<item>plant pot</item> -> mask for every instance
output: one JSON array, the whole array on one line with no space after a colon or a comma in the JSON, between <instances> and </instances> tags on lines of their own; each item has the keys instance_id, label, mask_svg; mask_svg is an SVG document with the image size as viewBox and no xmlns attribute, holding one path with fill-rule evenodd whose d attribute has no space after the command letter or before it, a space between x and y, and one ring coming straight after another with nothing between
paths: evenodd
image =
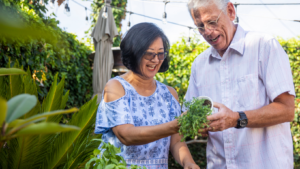
<instances>
[{"instance_id":1,"label":"plant pot","mask_svg":"<svg viewBox=\"0 0 300 169\"><path fill-rule=\"evenodd\" d=\"M210 108L212 111L212 115L214 112L213 102L211 98L207 96L200 96L198 98L200 99L204 99L209 100L211 104L211 108Z\"/></svg>"}]
</instances>

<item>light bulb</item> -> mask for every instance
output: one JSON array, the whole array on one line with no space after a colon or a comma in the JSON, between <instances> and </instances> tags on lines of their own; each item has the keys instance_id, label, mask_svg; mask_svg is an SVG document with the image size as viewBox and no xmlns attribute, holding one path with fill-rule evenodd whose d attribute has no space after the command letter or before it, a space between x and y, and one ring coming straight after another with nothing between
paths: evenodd
<instances>
[{"instance_id":1,"label":"light bulb","mask_svg":"<svg viewBox=\"0 0 300 169\"><path fill-rule=\"evenodd\" d=\"M42 6L44 6L44 0L40 0L39 4Z\"/></svg>"},{"instance_id":2,"label":"light bulb","mask_svg":"<svg viewBox=\"0 0 300 169\"><path fill-rule=\"evenodd\" d=\"M102 17L106 19L108 15L107 12L107 8L106 6L103 12Z\"/></svg>"},{"instance_id":3,"label":"light bulb","mask_svg":"<svg viewBox=\"0 0 300 169\"><path fill-rule=\"evenodd\" d=\"M55 4L54 6L54 4L55 0L51 0L50 3L50 8L53 9L54 9Z\"/></svg>"},{"instance_id":4,"label":"light bulb","mask_svg":"<svg viewBox=\"0 0 300 169\"><path fill-rule=\"evenodd\" d=\"M192 38L188 37L187 45L190 46L190 43L191 39Z\"/></svg>"},{"instance_id":5,"label":"light bulb","mask_svg":"<svg viewBox=\"0 0 300 169\"><path fill-rule=\"evenodd\" d=\"M68 7L68 2L67 4L66 2L65 7L64 13L69 17L71 15L69 5Z\"/></svg>"},{"instance_id":6,"label":"light bulb","mask_svg":"<svg viewBox=\"0 0 300 169\"><path fill-rule=\"evenodd\" d=\"M234 21L234 23L238 24L239 22L239 17L237 15Z\"/></svg>"},{"instance_id":7,"label":"light bulb","mask_svg":"<svg viewBox=\"0 0 300 169\"><path fill-rule=\"evenodd\" d=\"M163 17L162 21L164 25L165 24L167 23L167 14L168 13L164 12L162 17Z\"/></svg>"},{"instance_id":8,"label":"light bulb","mask_svg":"<svg viewBox=\"0 0 300 169\"><path fill-rule=\"evenodd\" d=\"M127 32L129 30L131 25L130 20L127 25Z\"/></svg>"},{"instance_id":9,"label":"light bulb","mask_svg":"<svg viewBox=\"0 0 300 169\"><path fill-rule=\"evenodd\" d=\"M88 17L87 15L85 20L87 20L85 22L87 26L89 22Z\"/></svg>"}]
</instances>

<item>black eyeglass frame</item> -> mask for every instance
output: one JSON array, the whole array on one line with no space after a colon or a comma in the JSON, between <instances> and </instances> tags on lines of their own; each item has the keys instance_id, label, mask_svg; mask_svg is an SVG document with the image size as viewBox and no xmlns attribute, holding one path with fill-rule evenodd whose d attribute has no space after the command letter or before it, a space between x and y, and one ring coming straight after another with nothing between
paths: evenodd
<instances>
[{"instance_id":1,"label":"black eyeglass frame","mask_svg":"<svg viewBox=\"0 0 300 169\"><path fill-rule=\"evenodd\" d=\"M159 60L163 60L168 56L168 52L161 52L157 53L151 52L144 52L143 54L143 58L147 60L151 60L150 61L154 59L157 54ZM152 58L150 59L146 58L145 55L147 54L152 54ZM163 59L161 59L159 58L159 54L164 54L164 55Z\"/></svg>"}]
</instances>

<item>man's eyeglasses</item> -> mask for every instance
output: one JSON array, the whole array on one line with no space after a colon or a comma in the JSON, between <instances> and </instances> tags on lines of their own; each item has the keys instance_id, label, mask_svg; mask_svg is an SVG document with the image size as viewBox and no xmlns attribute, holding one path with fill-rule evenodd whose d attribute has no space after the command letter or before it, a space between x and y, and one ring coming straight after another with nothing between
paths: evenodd
<instances>
[{"instance_id":1,"label":"man's eyeglasses","mask_svg":"<svg viewBox=\"0 0 300 169\"><path fill-rule=\"evenodd\" d=\"M218 25L218 21L221 15L222 11L223 12L222 9L217 19L215 20L217 21L211 21L206 24L202 27L198 27L193 29L195 33L198 33L196 34L200 33L202 35L204 34L206 29L210 30L211 31L215 31L213 30L217 29Z\"/></svg>"},{"instance_id":2,"label":"man's eyeglasses","mask_svg":"<svg viewBox=\"0 0 300 169\"><path fill-rule=\"evenodd\" d=\"M169 52L162 52L155 54L157 53L149 52L145 52L143 56L146 60L150 60L154 59L157 54L159 60L164 60L166 57L168 53Z\"/></svg>"}]
</instances>

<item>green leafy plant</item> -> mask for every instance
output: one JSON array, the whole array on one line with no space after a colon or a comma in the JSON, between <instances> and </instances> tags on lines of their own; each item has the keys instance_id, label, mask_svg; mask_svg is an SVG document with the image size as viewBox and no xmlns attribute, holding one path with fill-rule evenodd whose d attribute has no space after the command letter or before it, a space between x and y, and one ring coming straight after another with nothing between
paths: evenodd
<instances>
[{"instance_id":1,"label":"green leafy plant","mask_svg":"<svg viewBox=\"0 0 300 169\"><path fill-rule=\"evenodd\" d=\"M32 77L28 69L26 75L22 71L18 70L17 71L23 73L22 75L15 75L0 76L0 97L8 99L8 103L4 99L0 99L0 120L3 125L1 125L0 143L0 168L4 169L9 168L13 169L16 168L76 168L80 166L84 166L89 156L98 145L90 140L100 137L92 135L93 131L93 125L95 121L96 111L98 106L96 97L82 106L80 109L74 108L67 110L60 110L65 108L68 98L69 90L63 95L64 82L64 78L58 83L58 74L54 76L54 80L46 98L41 103L36 99L37 93L37 87L35 81ZM62 117L62 113L69 113L77 111L65 124L60 124ZM5 70L2 74L6 74L10 71ZM63 131L73 131L71 132L62 132ZM19 67L16 63L14 66ZM11 71L13 75L15 71ZM10 69L15 70L15 68L10 68Z\"/></svg>"},{"instance_id":2,"label":"green leafy plant","mask_svg":"<svg viewBox=\"0 0 300 169\"><path fill-rule=\"evenodd\" d=\"M188 109L187 113L182 115L182 116L177 117L177 118L180 125L179 133L184 136L183 137L180 141L184 141L187 137L194 138L199 135L200 136L202 135L198 133L198 129L202 129L208 126L206 117L211 114L211 104L212 104L209 100L196 98L193 98L193 100L184 102L184 106Z\"/></svg>"},{"instance_id":3,"label":"green leafy plant","mask_svg":"<svg viewBox=\"0 0 300 169\"><path fill-rule=\"evenodd\" d=\"M25 94L21 94L12 98L7 102L0 97L0 124L1 124L0 128L1 132L0 137L0 150L6 142L14 138L24 136L43 134L49 134L61 132L72 131L80 129L75 126L65 125L61 125L56 123L50 122L46 122L36 123L45 120L45 118L61 114L77 112L77 108L73 108L68 110L61 110L49 112L48 113L38 114L26 119L18 119L27 113L35 106L37 102L37 98L33 95ZM0 70L0 76L10 75L27 74L22 69L12 68L7 69L2 67Z\"/></svg>"},{"instance_id":4,"label":"green leafy plant","mask_svg":"<svg viewBox=\"0 0 300 169\"><path fill-rule=\"evenodd\" d=\"M42 101L47 95L56 74L58 73L58 80L60 80L64 77L65 84L64 93L66 93L69 89L69 98L66 105L67 108L76 107L80 107L85 103L91 99L93 93L92 86L92 61L88 57L92 52L92 50L82 42L76 40L76 35L64 31L58 27L58 21L53 16L49 17L43 16L46 10L45 6L42 6L35 0L14 1L10 0L0 0L0 25L4 25L6 29L0 29L0 35L6 35L4 36L0 36L0 67L9 67L17 62L22 65L25 70L29 69L30 73L34 75L38 81L43 80L42 84L36 80L37 85L42 86L37 88L38 91L37 96L38 100ZM17 29L10 29L13 25ZM48 0L43 1L47 4ZM46 32L44 33L39 33L37 32Z\"/></svg>"},{"instance_id":5,"label":"green leafy plant","mask_svg":"<svg viewBox=\"0 0 300 169\"><path fill-rule=\"evenodd\" d=\"M120 148L118 148L108 143L103 142L101 139L94 139L94 141L100 141L102 144L101 149L103 150L102 153L99 149L95 149L93 152L93 155L91 155L90 160L86 163L85 168L86 169L94 168L95 169L99 169L97 168L104 169L127 169L126 164L126 163L123 157L118 155L117 154L121 152ZM136 166L138 165L131 165L130 168L133 169L142 169L142 168L142 167ZM144 167L143 168L144 169L146 169L146 167Z\"/></svg>"}]
</instances>

